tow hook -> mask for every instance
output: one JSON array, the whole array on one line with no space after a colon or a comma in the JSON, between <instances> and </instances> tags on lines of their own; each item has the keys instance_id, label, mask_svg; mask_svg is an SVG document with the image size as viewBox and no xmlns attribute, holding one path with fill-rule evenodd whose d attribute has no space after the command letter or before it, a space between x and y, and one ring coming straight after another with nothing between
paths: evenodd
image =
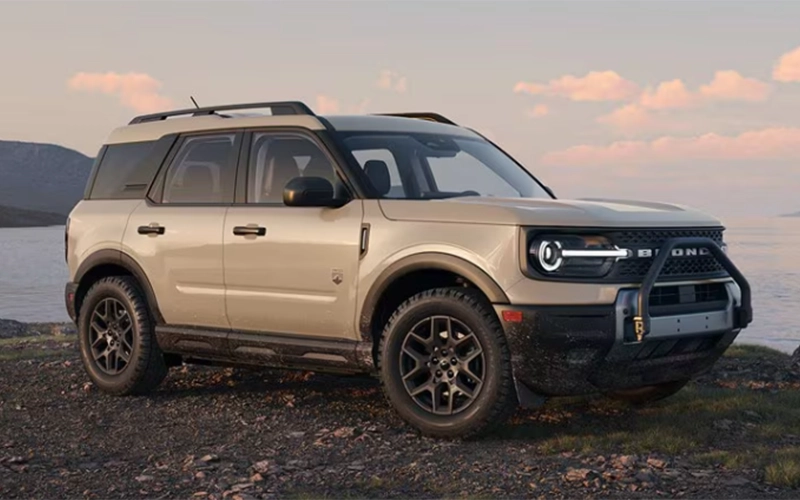
<instances>
[{"instance_id":1,"label":"tow hook","mask_svg":"<svg viewBox=\"0 0 800 500\"><path fill-rule=\"evenodd\" d=\"M642 342L645 334L645 325L643 317L639 316L634 316L633 321L634 329L637 340L637 342Z\"/></svg>"}]
</instances>

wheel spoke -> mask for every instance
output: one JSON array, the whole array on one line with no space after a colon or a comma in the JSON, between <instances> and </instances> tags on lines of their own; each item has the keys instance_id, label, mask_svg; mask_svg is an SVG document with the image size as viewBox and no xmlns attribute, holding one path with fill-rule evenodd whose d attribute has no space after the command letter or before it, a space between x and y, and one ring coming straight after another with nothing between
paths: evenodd
<instances>
[{"instance_id":1,"label":"wheel spoke","mask_svg":"<svg viewBox=\"0 0 800 500\"><path fill-rule=\"evenodd\" d=\"M482 383L482 378L473 372L470 367L466 364L462 364L459 369L460 373L471 379L477 383Z\"/></svg>"},{"instance_id":2,"label":"wheel spoke","mask_svg":"<svg viewBox=\"0 0 800 500\"><path fill-rule=\"evenodd\" d=\"M450 384L447 389L448 395L447 394L448 401L447 412L448 414L452 414L454 409L454 388L453 384Z\"/></svg>"},{"instance_id":3,"label":"wheel spoke","mask_svg":"<svg viewBox=\"0 0 800 500\"><path fill-rule=\"evenodd\" d=\"M456 379L454 386L454 388L469 399L473 399L475 395L475 390L470 388L460 379Z\"/></svg>"},{"instance_id":4,"label":"wheel spoke","mask_svg":"<svg viewBox=\"0 0 800 500\"><path fill-rule=\"evenodd\" d=\"M425 373L429 372L429 368L422 363L417 363L416 367L403 376L403 381L406 382L415 378Z\"/></svg>"},{"instance_id":5,"label":"wheel spoke","mask_svg":"<svg viewBox=\"0 0 800 500\"><path fill-rule=\"evenodd\" d=\"M126 335L120 337L121 348L122 347L126 348L128 352L132 352L133 351L132 340L129 340L128 336Z\"/></svg>"},{"instance_id":6,"label":"wheel spoke","mask_svg":"<svg viewBox=\"0 0 800 500\"><path fill-rule=\"evenodd\" d=\"M441 389L441 384L434 386L431 392L432 396L432 409L433 413L437 414L441 413L441 396L442 398Z\"/></svg>"},{"instance_id":7,"label":"wheel spoke","mask_svg":"<svg viewBox=\"0 0 800 500\"><path fill-rule=\"evenodd\" d=\"M101 335L98 335L91 345L92 349L96 350L102 342L106 341L105 336Z\"/></svg>"},{"instance_id":8,"label":"wheel spoke","mask_svg":"<svg viewBox=\"0 0 800 500\"><path fill-rule=\"evenodd\" d=\"M416 333L412 331L410 332L406 343L408 343L408 340L413 340L428 349L430 349L432 342L432 337L426 338L428 339L422 337Z\"/></svg>"},{"instance_id":9,"label":"wheel spoke","mask_svg":"<svg viewBox=\"0 0 800 500\"><path fill-rule=\"evenodd\" d=\"M130 359L131 353L131 351L126 351L121 346L116 349L116 356L120 359L127 365Z\"/></svg>"},{"instance_id":10,"label":"wheel spoke","mask_svg":"<svg viewBox=\"0 0 800 500\"><path fill-rule=\"evenodd\" d=\"M411 390L409 393L412 397L416 397L426 392L431 392L433 395L434 391L433 385L430 381L426 383L421 385Z\"/></svg>"},{"instance_id":11,"label":"wheel spoke","mask_svg":"<svg viewBox=\"0 0 800 500\"><path fill-rule=\"evenodd\" d=\"M480 356L482 356L483 352L479 345L477 348L467 354L464 358L460 360L463 365L467 365Z\"/></svg>"},{"instance_id":12,"label":"wheel spoke","mask_svg":"<svg viewBox=\"0 0 800 500\"><path fill-rule=\"evenodd\" d=\"M424 364L427 359L427 355L418 352L407 345L403 347L402 352L410 357L418 364Z\"/></svg>"}]
</instances>

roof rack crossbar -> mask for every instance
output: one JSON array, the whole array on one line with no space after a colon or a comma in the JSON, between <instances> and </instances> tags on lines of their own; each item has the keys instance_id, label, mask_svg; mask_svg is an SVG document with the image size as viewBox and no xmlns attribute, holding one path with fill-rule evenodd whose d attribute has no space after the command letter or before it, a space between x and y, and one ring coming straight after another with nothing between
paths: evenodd
<instances>
[{"instance_id":1,"label":"roof rack crossbar","mask_svg":"<svg viewBox=\"0 0 800 500\"><path fill-rule=\"evenodd\" d=\"M442 123L450 125L457 125L456 123L447 118L440 114L431 112L409 112L405 113L388 113L378 114L378 116L388 116L412 118L420 119Z\"/></svg>"},{"instance_id":2,"label":"roof rack crossbar","mask_svg":"<svg viewBox=\"0 0 800 500\"><path fill-rule=\"evenodd\" d=\"M190 108L138 116L132 119L129 124L135 124L154 121L159 121L171 117L184 115L203 116L214 115L221 111L229 111L247 109L257 109L270 108L273 115L308 115L315 116L315 114L305 103L298 101L283 101L279 102L267 102L225 105L197 108Z\"/></svg>"}]
</instances>

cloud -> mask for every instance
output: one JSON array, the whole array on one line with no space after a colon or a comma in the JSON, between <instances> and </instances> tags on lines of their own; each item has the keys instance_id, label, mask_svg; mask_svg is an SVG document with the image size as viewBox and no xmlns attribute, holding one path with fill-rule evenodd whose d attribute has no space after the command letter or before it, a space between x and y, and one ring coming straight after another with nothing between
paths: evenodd
<instances>
[{"instance_id":1,"label":"cloud","mask_svg":"<svg viewBox=\"0 0 800 500\"><path fill-rule=\"evenodd\" d=\"M535 106L530 110L527 115L533 118L540 118L548 115L550 111L548 106L544 104L539 104Z\"/></svg>"},{"instance_id":2,"label":"cloud","mask_svg":"<svg viewBox=\"0 0 800 500\"><path fill-rule=\"evenodd\" d=\"M377 83L378 87L385 90L390 90L399 93L405 93L407 90L407 78L392 70L385 70L380 73Z\"/></svg>"},{"instance_id":3,"label":"cloud","mask_svg":"<svg viewBox=\"0 0 800 500\"><path fill-rule=\"evenodd\" d=\"M76 74L68 80L67 84L70 89L77 91L98 92L108 95L114 95L118 96L122 105L131 109L138 113L151 113L166 110L174 107L172 100L159 93L162 84L157 80L149 75L142 73L133 73L121 74L113 72L101 73L93 73L81 72Z\"/></svg>"},{"instance_id":4,"label":"cloud","mask_svg":"<svg viewBox=\"0 0 800 500\"><path fill-rule=\"evenodd\" d=\"M745 78L736 71L729 70L725 71L716 71L714 78L710 84L701 86L698 94L710 99L736 101L751 101L753 102L766 100L770 93L771 89L770 85L752 78ZM799 63L798 69L800 69L800 58Z\"/></svg>"},{"instance_id":5,"label":"cloud","mask_svg":"<svg viewBox=\"0 0 800 500\"><path fill-rule=\"evenodd\" d=\"M543 95L564 97L574 101L617 101L631 99L639 93L639 88L635 83L625 79L613 71L593 71L580 78L572 75L566 75L545 84L522 82L518 82L513 89L515 93L526 93L534 95Z\"/></svg>"},{"instance_id":6,"label":"cloud","mask_svg":"<svg viewBox=\"0 0 800 500\"><path fill-rule=\"evenodd\" d=\"M759 130L748 131L736 136L723 136L712 133L694 137L676 137L666 136L648 142L642 141L618 141L606 146L581 145L545 154L542 158L542 162L547 165L572 166L613 166L629 164L667 164L689 160L759 160L800 159L800 128L767 128Z\"/></svg>"},{"instance_id":7,"label":"cloud","mask_svg":"<svg viewBox=\"0 0 800 500\"><path fill-rule=\"evenodd\" d=\"M316 112L320 114L334 114L338 113L340 108L338 100L334 98L324 95L316 95Z\"/></svg>"},{"instance_id":8,"label":"cloud","mask_svg":"<svg viewBox=\"0 0 800 500\"><path fill-rule=\"evenodd\" d=\"M773 70L773 79L780 82L800 82L800 47L799 47L787 53L782 55L776 64Z\"/></svg>"},{"instance_id":9,"label":"cloud","mask_svg":"<svg viewBox=\"0 0 800 500\"><path fill-rule=\"evenodd\" d=\"M626 105L613 111L609 114L600 116L595 120L599 123L611 126L623 132L628 133L637 131L643 129L653 128L657 123L656 119L643 107L635 103Z\"/></svg>"},{"instance_id":10,"label":"cloud","mask_svg":"<svg viewBox=\"0 0 800 500\"><path fill-rule=\"evenodd\" d=\"M669 81L661 82L654 90L650 88L644 90L639 99L640 105L645 108L658 110L663 109L686 108L695 105L697 101L696 96L689 92L684 83L679 79Z\"/></svg>"},{"instance_id":11,"label":"cloud","mask_svg":"<svg viewBox=\"0 0 800 500\"><path fill-rule=\"evenodd\" d=\"M716 71L712 81L708 84L700 86L699 90L695 92L689 91L684 83L679 79L662 82L655 89L647 88L639 98L639 103L645 108L658 110L695 108L714 101L746 101L753 102L766 100L771 91L770 85L753 78L746 78L734 70Z\"/></svg>"},{"instance_id":12,"label":"cloud","mask_svg":"<svg viewBox=\"0 0 800 500\"><path fill-rule=\"evenodd\" d=\"M697 91L690 91L681 79L676 79L662 82L655 87L649 87L643 90L636 103L626 105L596 119L600 123L611 126L623 132L629 133L644 129L664 129L668 122L656 118L650 111L657 111L698 108L716 101L733 101L754 102L766 100L772 90L770 85L755 79L744 77L736 71L727 70L716 72L710 83L699 87Z\"/></svg>"}]
</instances>

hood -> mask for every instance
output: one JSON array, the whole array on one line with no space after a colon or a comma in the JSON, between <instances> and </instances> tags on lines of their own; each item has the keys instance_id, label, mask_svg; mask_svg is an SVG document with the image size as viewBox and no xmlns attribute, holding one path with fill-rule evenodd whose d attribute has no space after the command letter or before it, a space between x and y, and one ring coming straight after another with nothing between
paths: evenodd
<instances>
[{"instance_id":1,"label":"hood","mask_svg":"<svg viewBox=\"0 0 800 500\"><path fill-rule=\"evenodd\" d=\"M380 200L380 205L387 219L406 221L543 226L564 226L594 228L651 227L717 227L722 225L719 220L695 209L679 205L652 202L624 200L588 199L564 200L514 198L472 197L462 197L440 200Z\"/></svg>"}]
</instances>

